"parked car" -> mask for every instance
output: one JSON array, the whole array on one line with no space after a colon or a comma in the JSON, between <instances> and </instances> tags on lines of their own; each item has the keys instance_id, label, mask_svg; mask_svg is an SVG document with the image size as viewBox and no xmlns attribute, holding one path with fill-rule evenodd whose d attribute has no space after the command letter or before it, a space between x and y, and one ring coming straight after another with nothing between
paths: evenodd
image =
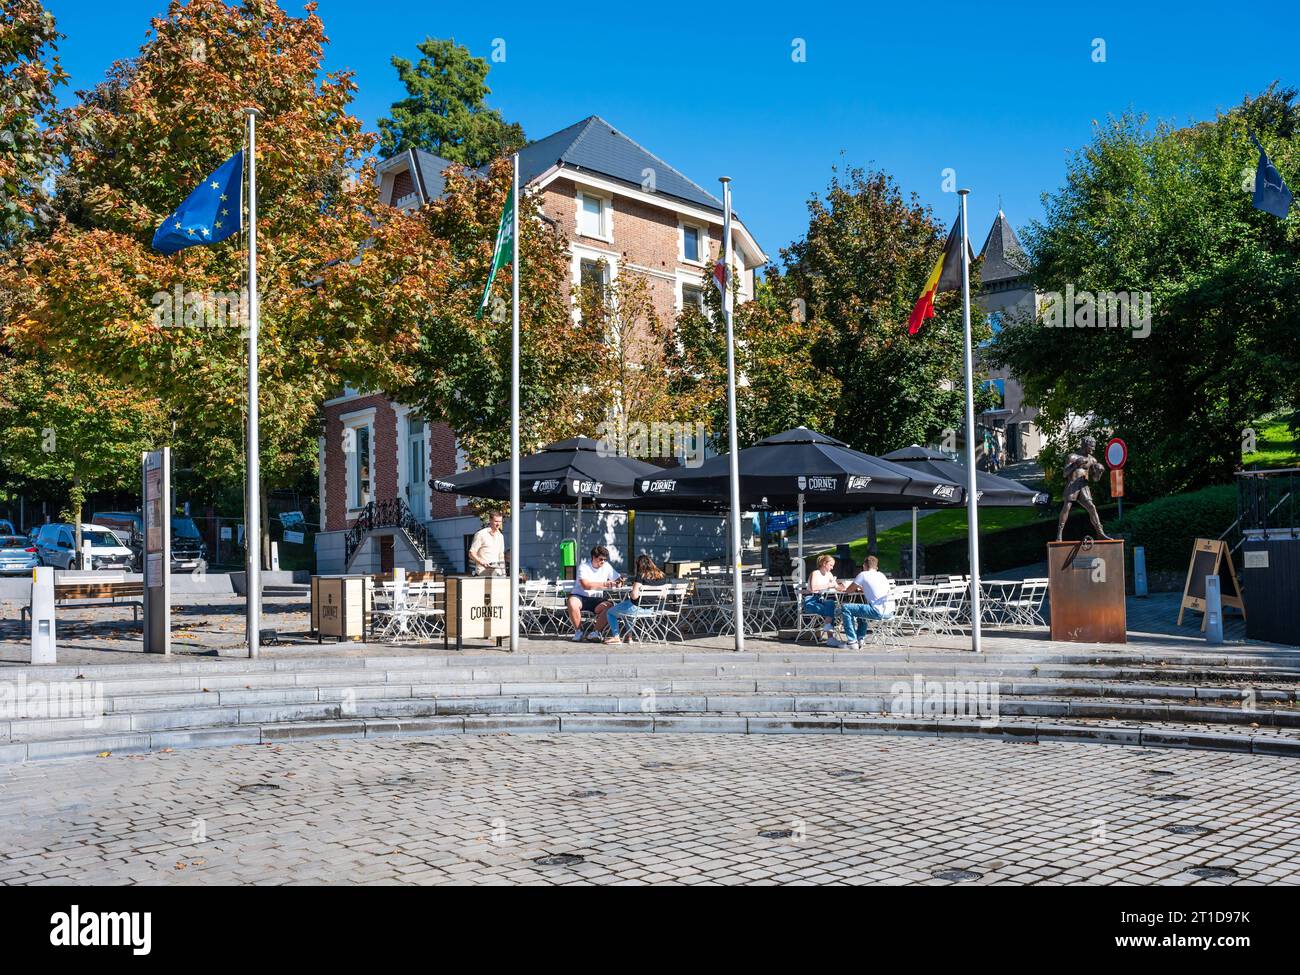
<instances>
[{"instance_id":1,"label":"parked car","mask_svg":"<svg viewBox=\"0 0 1300 975\"><path fill-rule=\"evenodd\" d=\"M36 548L25 536L14 534L0 535L0 574L28 574L41 564Z\"/></svg>"},{"instance_id":2,"label":"parked car","mask_svg":"<svg viewBox=\"0 0 1300 975\"><path fill-rule=\"evenodd\" d=\"M171 545L170 562L172 571L186 571L206 566L207 548L193 519L182 515L174 515L171 522ZM143 515L139 512L97 512L92 521L108 528L132 551L137 572L142 564L143 542Z\"/></svg>"},{"instance_id":3,"label":"parked car","mask_svg":"<svg viewBox=\"0 0 1300 975\"><path fill-rule=\"evenodd\" d=\"M91 568L129 571L132 567L132 552L107 528L92 523L81 523L82 545L88 541L91 546ZM42 526L36 540L37 553L43 565L64 569L74 568L78 564L73 525L66 523L51 523Z\"/></svg>"}]
</instances>

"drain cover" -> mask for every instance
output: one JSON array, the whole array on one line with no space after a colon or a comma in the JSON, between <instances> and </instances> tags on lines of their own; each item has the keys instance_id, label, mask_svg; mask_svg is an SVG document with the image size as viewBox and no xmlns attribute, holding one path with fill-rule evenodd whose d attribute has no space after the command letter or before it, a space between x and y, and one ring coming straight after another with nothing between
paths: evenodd
<instances>
[{"instance_id":1,"label":"drain cover","mask_svg":"<svg viewBox=\"0 0 1300 975\"><path fill-rule=\"evenodd\" d=\"M855 770L843 769L838 770L834 770L827 772L830 776L838 778L845 778L854 777L860 775L861 773Z\"/></svg>"},{"instance_id":2,"label":"drain cover","mask_svg":"<svg viewBox=\"0 0 1300 975\"><path fill-rule=\"evenodd\" d=\"M641 767L645 769L663 769L673 767L672 763L664 761L651 761L641 763Z\"/></svg>"},{"instance_id":3,"label":"drain cover","mask_svg":"<svg viewBox=\"0 0 1300 975\"><path fill-rule=\"evenodd\" d=\"M950 870L937 871L932 874L936 879L947 880L957 882L970 881L980 879L983 875L973 871L962 869L948 869Z\"/></svg>"},{"instance_id":4,"label":"drain cover","mask_svg":"<svg viewBox=\"0 0 1300 975\"><path fill-rule=\"evenodd\" d=\"M581 790L570 793L569 796L573 798L593 798L606 796L606 793L597 789L589 789L587 790Z\"/></svg>"},{"instance_id":5,"label":"drain cover","mask_svg":"<svg viewBox=\"0 0 1300 975\"><path fill-rule=\"evenodd\" d=\"M784 830L769 830L760 832L759 836L770 839L784 839L791 838L794 834L793 830L786 829Z\"/></svg>"},{"instance_id":6,"label":"drain cover","mask_svg":"<svg viewBox=\"0 0 1300 975\"><path fill-rule=\"evenodd\" d=\"M1201 835L1215 831L1206 827L1190 825L1172 825L1164 828L1169 832L1181 835Z\"/></svg>"},{"instance_id":7,"label":"drain cover","mask_svg":"<svg viewBox=\"0 0 1300 975\"><path fill-rule=\"evenodd\" d=\"M1200 867L1189 868L1188 872L1199 877L1208 878L1217 878L1236 877L1239 875L1231 868L1207 866L1198 866Z\"/></svg>"},{"instance_id":8,"label":"drain cover","mask_svg":"<svg viewBox=\"0 0 1300 975\"><path fill-rule=\"evenodd\" d=\"M1155 776L1172 776L1176 773L1166 770L1147 770L1147 774Z\"/></svg>"},{"instance_id":9,"label":"drain cover","mask_svg":"<svg viewBox=\"0 0 1300 975\"><path fill-rule=\"evenodd\" d=\"M382 780L380 784L386 786L390 786L410 784L414 782L414 780L406 776L399 776L390 779Z\"/></svg>"},{"instance_id":10,"label":"drain cover","mask_svg":"<svg viewBox=\"0 0 1300 975\"><path fill-rule=\"evenodd\" d=\"M246 792L267 792L280 790L281 786L269 783L253 783L239 786L237 791Z\"/></svg>"},{"instance_id":11,"label":"drain cover","mask_svg":"<svg viewBox=\"0 0 1300 975\"><path fill-rule=\"evenodd\" d=\"M1150 796L1153 800L1167 802L1190 801L1193 797L1187 795L1173 793L1175 794L1159 794Z\"/></svg>"},{"instance_id":12,"label":"drain cover","mask_svg":"<svg viewBox=\"0 0 1300 975\"><path fill-rule=\"evenodd\" d=\"M557 855L546 855L535 859L534 862L543 866L565 866L574 865L585 861L585 856L574 854L559 854Z\"/></svg>"},{"instance_id":13,"label":"drain cover","mask_svg":"<svg viewBox=\"0 0 1300 975\"><path fill-rule=\"evenodd\" d=\"M434 760L438 763L445 764L467 764L468 760L463 758L453 757L441 757Z\"/></svg>"}]
</instances>

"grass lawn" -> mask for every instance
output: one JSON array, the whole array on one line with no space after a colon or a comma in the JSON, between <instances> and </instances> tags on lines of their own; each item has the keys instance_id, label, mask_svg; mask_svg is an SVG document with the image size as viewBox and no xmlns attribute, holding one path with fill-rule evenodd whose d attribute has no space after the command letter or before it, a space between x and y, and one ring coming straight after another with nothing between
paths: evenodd
<instances>
[{"instance_id":1,"label":"grass lawn","mask_svg":"<svg viewBox=\"0 0 1300 975\"><path fill-rule=\"evenodd\" d=\"M1256 451L1243 457L1243 464L1248 467L1254 465L1266 468L1288 467L1300 464L1300 447L1292 437L1286 423L1281 420L1268 419L1257 421L1253 426L1256 432Z\"/></svg>"},{"instance_id":2,"label":"grass lawn","mask_svg":"<svg viewBox=\"0 0 1300 975\"><path fill-rule=\"evenodd\" d=\"M944 510L919 518L917 523L918 541L920 545L935 544L967 536L967 515L964 507L960 510ZM988 532L1017 527L1041 520L1055 520L1059 512L1055 508L1046 514L1037 508L1007 507L985 507L979 511L979 523L981 536ZM911 520L903 524L877 534L878 554L883 571L894 572L899 570L899 550L911 544ZM860 563L867 555L868 539L864 537L849 543L853 558Z\"/></svg>"}]
</instances>

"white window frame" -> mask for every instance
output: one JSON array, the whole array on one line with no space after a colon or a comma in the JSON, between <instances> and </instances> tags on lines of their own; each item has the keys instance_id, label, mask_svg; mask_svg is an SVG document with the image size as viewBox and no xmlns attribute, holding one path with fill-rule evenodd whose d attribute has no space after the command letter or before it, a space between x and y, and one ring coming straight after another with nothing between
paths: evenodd
<instances>
[{"instance_id":1,"label":"white window frame","mask_svg":"<svg viewBox=\"0 0 1300 975\"><path fill-rule=\"evenodd\" d=\"M340 418L344 431L351 429L355 431L365 427L368 431L367 441L368 467L370 474L370 501L375 499L375 419L377 411L374 407L344 414ZM355 515L363 509L365 502L356 496L358 472L358 450L344 451L345 469L345 504L348 515Z\"/></svg>"},{"instance_id":2,"label":"white window frame","mask_svg":"<svg viewBox=\"0 0 1300 975\"><path fill-rule=\"evenodd\" d=\"M703 267L707 264L710 251L708 230L706 226L692 222L679 220L679 261L692 266ZM687 257L685 247L686 230L691 229L696 230L698 237L697 255L701 255L694 259Z\"/></svg>"},{"instance_id":3,"label":"white window frame","mask_svg":"<svg viewBox=\"0 0 1300 975\"><path fill-rule=\"evenodd\" d=\"M575 195L575 234L580 237L604 241L608 243L613 243L613 214L612 197L580 186ZM583 216L585 212L585 202L588 198L599 202L601 233L589 234L583 230Z\"/></svg>"}]
</instances>

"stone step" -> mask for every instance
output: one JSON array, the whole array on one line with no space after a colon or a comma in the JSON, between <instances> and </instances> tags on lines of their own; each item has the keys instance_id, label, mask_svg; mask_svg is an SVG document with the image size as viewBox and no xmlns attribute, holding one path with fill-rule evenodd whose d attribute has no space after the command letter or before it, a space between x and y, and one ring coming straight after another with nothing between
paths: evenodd
<instances>
[{"instance_id":1,"label":"stone step","mask_svg":"<svg viewBox=\"0 0 1300 975\"><path fill-rule=\"evenodd\" d=\"M1189 748L1292 757L1300 756L1300 739L1254 729L1247 731L1206 730L1170 724L1136 725L1107 720L1003 717L994 726L976 719L907 717L839 713L694 714L592 713L576 712L559 714L438 715L408 718L354 717L331 720L304 720L229 727L128 732L104 732L58 739L0 744L0 764L48 759L116 755L188 747L273 744L292 740L459 734L591 733L830 734L924 735L994 738L1010 742L1063 742Z\"/></svg>"},{"instance_id":2,"label":"stone step","mask_svg":"<svg viewBox=\"0 0 1300 975\"><path fill-rule=\"evenodd\" d=\"M0 742L25 742L67 739L84 735L147 733L166 730L215 728L307 721L461 715L581 713L654 714L686 712L728 714L761 712L886 714L895 707L891 695L819 694L765 694L726 689L708 693L628 694L552 693L415 696L407 698L347 698L199 706L117 712L81 718L17 718L0 723ZM1222 706L1133 699L1121 700L999 696L996 706L998 716L1102 719L1135 722L1184 722L1215 725L1235 725L1276 729L1300 729L1300 710ZM974 709L978 701L972 698L967 708Z\"/></svg>"},{"instance_id":3,"label":"stone step","mask_svg":"<svg viewBox=\"0 0 1300 975\"><path fill-rule=\"evenodd\" d=\"M671 679L504 682L472 680L419 683L379 682L359 684L311 683L269 687L209 687L203 690L151 689L149 694L120 691L104 694L105 711L113 713L227 705L289 704L352 699L401 699L415 697L505 695L625 695L691 693L798 693L893 694L900 684L909 689L915 681L894 676L841 678L824 676L767 678L761 676L675 680ZM1294 686L1249 687L997 679L962 683L981 684L1003 696L1035 696L1168 699L1179 701L1239 701L1252 697L1256 701L1282 705L1298 701ZM923 682L937 680L929 675L917 675Z\"/></svg>"},{"instance_id":4,"label":"stone step","mask_svg":"<svg viewBox=\"0 0 1300 975\"><path fill-rule=\"evenodd\" d=\"M1269 670L1292 676L1300 675L1300 654L1286 651L1182 652L1140 653L1100 649L1077 653L1041 652L971 654L964 651L935 650L883 651L829 651L800 649L787 652L735 653L723 651L635 651L559 654L519 654L434 653L405 655L284 657L253 660L238 658L179 658L139 663L40 666L0 665L0 679L15 680L22 676L29 680L114 679L320 671L352 671L443 668L456 666L477 668L533 666L552 667L655 665L714 665L847 663L856 665L909 663L922 660L935 665L960 665L1033 667L1037 666L1182 667L1190 669Z\"/></svg>"},{"instance_id":5,"label":"stone step","mask_svg":"<svg viewBox=\"0 0 1300 975\"><path fill-rule=\"evenodd\" d=\"M1011 665L976 662L946 663L923 659L911 661L886 659L874 662L848 660L735 663L632 663L490 666L464 666L454 657L450 663L426 667L227 671L194 674L108 675L102 678L58 677L51 673L21 674L28 683L86 679L97 684L106 697L177 693L212 693L226 690L334 686L356 687L389 684L450 683L472 681L497 683L594 681L598 680L673 681L679 680L808 678L828 681L876 678L910 679L917 674L934 679L953 679L1102 682L1114 681L1186 684L1237 682L1292 684L1300 679L1300 671L1262 667L1250 669L1216 668ZM0 669L0 683L18 679L9 671Z\"/></svg>"}]
</instances>

